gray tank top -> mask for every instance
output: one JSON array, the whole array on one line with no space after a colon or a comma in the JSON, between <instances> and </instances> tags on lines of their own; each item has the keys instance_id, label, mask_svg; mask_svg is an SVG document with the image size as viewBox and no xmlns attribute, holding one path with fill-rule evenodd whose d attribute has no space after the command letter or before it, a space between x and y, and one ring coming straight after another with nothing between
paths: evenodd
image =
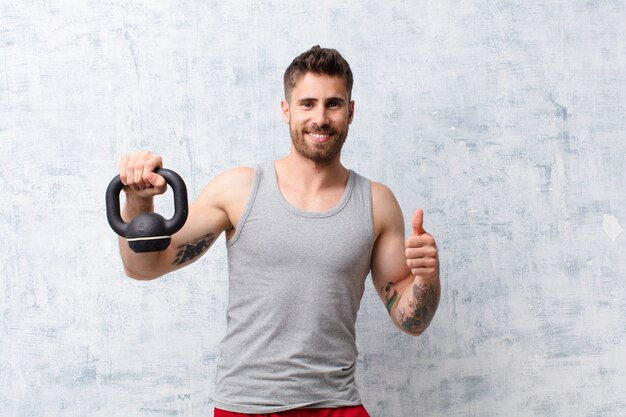
<instances>
[{"instance_id":1,"label":"gray tank top","mask_svg":"<svg viewBox=\"0 0 626 417\"><path fill-rule=\"evenodd\" d=\"M282 195L278 187L273 161L255 167L251 192L235 234L227 243L229 272L229 300L227 312L227 332L221 343L214 403L217 408L240 413L257 414L273 413L295 408L339 407L361 404L354 377L357 354L355 335L355 323L370 265L370 259L374 240L370 181L351 171L343 197L336 207L324 212L305 212L291 205Z\"/></svg>"}]
</instances>

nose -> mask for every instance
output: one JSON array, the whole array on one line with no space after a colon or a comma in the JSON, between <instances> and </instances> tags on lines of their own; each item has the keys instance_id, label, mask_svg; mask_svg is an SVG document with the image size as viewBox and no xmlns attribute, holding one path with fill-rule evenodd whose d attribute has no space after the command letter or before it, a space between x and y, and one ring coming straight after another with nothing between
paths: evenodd
<instances>
[{"instance_id":1,"label":"nose","mask_svg":"<svg viewBox=\"0 0 626 417\"><path fill-rule=\"evenodd\" d=\"M328 125L330 120L328 116L328 112L325 106L318 106L315 110L314 114L312 116L312 123L317 125L321 127L323 126L327 126Z\"/></svg>"}]
</instances>

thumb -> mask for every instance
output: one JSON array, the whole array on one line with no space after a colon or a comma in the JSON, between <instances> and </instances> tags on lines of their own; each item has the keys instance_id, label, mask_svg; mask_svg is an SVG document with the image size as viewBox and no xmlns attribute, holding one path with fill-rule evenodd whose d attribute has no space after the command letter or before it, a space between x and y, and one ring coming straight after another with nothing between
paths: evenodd
<instances>
[{"instance_id":1,"label":"thumb","mask_svg":"<svg viewBox=\"0 0 626 417\"><path fill-rule=\"evenodd\" d=\"M412 218L412 231L414 235L421 235L425 233L424 229L423 228L423 209L419 208L415 210L415 211Z\"/></svg>"},{"instance_id":2,"label":"thumb","mask_svg":"<svg viewBox=\"0 0 626 417\"><path fill-rule=\"evenodd\" d=\"M166 187L166 182L164 178L160 175L156 174L155 172L151 172L146 177L152 187L164 192L164 191Z\"/></svg>"}]
</instances>

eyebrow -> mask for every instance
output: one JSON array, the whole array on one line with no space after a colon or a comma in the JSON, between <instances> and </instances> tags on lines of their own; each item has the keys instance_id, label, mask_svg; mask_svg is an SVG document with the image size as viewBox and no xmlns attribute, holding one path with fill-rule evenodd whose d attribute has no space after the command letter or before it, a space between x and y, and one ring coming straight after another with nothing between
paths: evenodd
<instances>
[{"instance_id":1,"label":"eyebrow","mask_svg":"<svg viewBox=\"0 0 626 417\"><path fill-rule=\"evenodd\" d=\"M326 99L326 102L333 101L337 101L343 103L347 101L343 98L338 96L334 96ZM297 102L300 103L308 102L313 101L319 101L319 99L311 97L303 97L305 98L298 99Z\"/></svg>"}]
</instances>

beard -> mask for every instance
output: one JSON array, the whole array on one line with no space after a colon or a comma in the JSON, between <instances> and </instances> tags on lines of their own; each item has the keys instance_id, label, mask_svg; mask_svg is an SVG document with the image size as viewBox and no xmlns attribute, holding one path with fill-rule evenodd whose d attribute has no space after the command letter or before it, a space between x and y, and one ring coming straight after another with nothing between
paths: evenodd
<instances>
[{"instance_id":1,"label":"beard","mask_svg":"<svg viewBox=\"0 0 626 417\"><path fill-rule=\"evenodd\" d=\"M336 129L329 125L318 126L315 123L308 128L299 128L290 124L290 133L293 145L298 153L304 157L319 164L326 165L338 158L348 133L348 126L345 130ZM305 139L306 132L332 135L331 139L323 143L308 143Z\"/></svg>"}]
</instances>

